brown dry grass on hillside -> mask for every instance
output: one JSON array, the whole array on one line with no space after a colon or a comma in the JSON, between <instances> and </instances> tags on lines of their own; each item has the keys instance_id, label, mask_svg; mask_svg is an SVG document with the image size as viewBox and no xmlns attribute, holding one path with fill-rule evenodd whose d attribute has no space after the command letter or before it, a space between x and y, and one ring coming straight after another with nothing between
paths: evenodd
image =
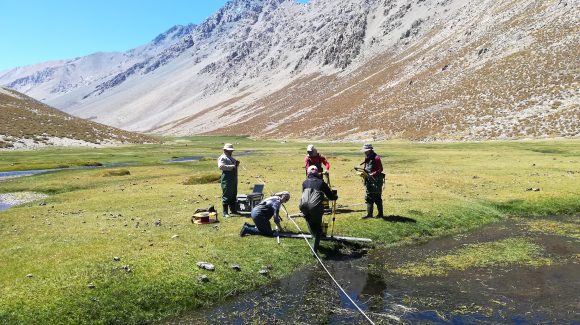
<instances>
[{"instance_id":1,"label":"brown dry grass on hillside","mask_svg":"<svg viewBox=\"0 0 580 325\"><path fill-rule=\"evenodd\" d=\"M347 137L354 134L365 138L448 139L455 140L542 137L580 137L579 74L580 41L580 25L574 23L574 17L551 17L548 4L525 7L515 14L507 13L516 7L515 2L499 2L494 12L505 15L496 24L494 30L476 37L460 29L454 30L444 41L425 46L432 36L447 27L442 25L431 30L400 53L388 53L377 57L355 71L327 76L315 75L295 81L286 87L240 110L252 112L251 118L234 125L210 132L214 134L247 134L271 136L314 137ZM537 21L542 21L542 27L537 27Z\"/></svg>"},{"instance_id":2,"label":"brown dry grass on hillside","mask_svg":"<svg viewBox=\"0 0 580 325\"><path fill-rule=\"evenodd\" d=\"M0 92L0 135L4 136L4 140L0 142L0 147L11 147L13 142L23 139L30 139L37 143L49 143L51 137L75 139L97 144L103 142L133 143L158 142L154 138L136 133L129 132L71 116L15 91L5 90L13 93L13 96Z\"/></svg>"}]
</instances>

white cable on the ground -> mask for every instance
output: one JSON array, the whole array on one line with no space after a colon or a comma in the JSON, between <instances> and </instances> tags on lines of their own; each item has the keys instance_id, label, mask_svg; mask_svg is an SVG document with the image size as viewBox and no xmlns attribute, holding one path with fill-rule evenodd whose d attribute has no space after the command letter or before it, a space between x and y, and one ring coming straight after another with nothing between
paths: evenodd
<instances>
[{"instance_id":1,"label":"white cable on the ground","mask_svg":"<svg viewBox=\"0 0 580 325\"><path fill-rule=\"evenodd\" d=\"M332 275L313 248L301 229L298 225L293 219L289 217L289 214L285 206L282 203L282 207L287 215L287 219L290 219L294 224L300 233L314 255L320 264L335 284L348 299L366 319L370 324L375 325L375 324L368 316L345 291ZM261 179L260 177L256 176L256 178L260 181L266 186L266 182ZM247 170L242 164L242 169L247 172Z\"/></svg>"},{"instance_id":2,"label":"white cable on the ground","mask_svg":"<svg viewBox=\"0 0 580 325\"><path fill-rule=\"evenodd\" d=\"M366 319L369 323L375 325L375 324L359 306L355 302L346 292L342 287L336 280L324 264L318 255L314 250L310 243L296 222L291 218L290 218L287 210L283 204L282 206L287 215L287 218L291 220L294 224L300 233L314 255L320 264L326 272L336 285L341 291L357 309Z\"/></svg>"}]
</instances>

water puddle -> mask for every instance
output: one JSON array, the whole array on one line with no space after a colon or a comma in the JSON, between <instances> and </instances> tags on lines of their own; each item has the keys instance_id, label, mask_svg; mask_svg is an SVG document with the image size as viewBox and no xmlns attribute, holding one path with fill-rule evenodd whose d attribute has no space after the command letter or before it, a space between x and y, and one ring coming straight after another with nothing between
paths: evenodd
<instances>
[{"instance_id":1,"label":"water puddle","mask_svg":"<svg viewBox=\"0 0 580 325\"><path fill-rule=\"evenodd\" d=\"M425 324L476 323L490 324L503 323L580 323L578 314L580 285L580 242L576 237L531 231L524 220L511 220L485 227L472 233L433 240L421 245L392 248L375 249L362 258L338 258L328 255L325 261L329 270L374 322L380 324L421 323ZM339 291L319 266L313 266L297 272L268 286L234 298L208 310L199 311L182 318L167 321L163 324L287 324L363 324L367 322ZM504 240L515 237L522 238L542 248L542 257L550 258L554 263L538 266L513 266L474 267L463 270L451 270L444 276L427 276L417 277L403 276L391 271L390 267L397 267L424 260L431 256L444 255L470 245ZM576 236L580 226L576 217L565 222L577 225Z\"/></svg>"},{"instance_id":2,"label":"water puddle","mask_svg":"<svg viewBox=\"0 0 580 325\"><path fill-rule=\"evenodd\" d=\"M215 159L219 158L217 157L219 156L188 156L184 157L177 157L170 159L166 160L162 160L162 162L167 163L178 163L187 162L198 161L204 158ZM234 153L234 158L237 157L249 156L254 154L254 150L248 150L244 151Z\"/></svg>"},{"instance_id":3,"label":"water puddle","mask_svg":"<svg viewBox=\"0 0 580 325\"><path fill-rule=\"evenodd\" d=\"M185 162L198 161L205 157L203 156L186 156L188 157L183 157L175 158L167 160L162 160L162 162L167 163L176 163Z\"/></svg>"},{"instance_id":4,"label":"water puddle","mask_svg":"<svg viewBox=\"0 0 580 325\"><path fill-rule=\"evenodd\" d=\"M108 164L96 166L81 166L61 168L46 169L36 170L12 171L4 172L0 172L0 181L11 178L19 177L36 175L51 172L66 170L91 169L102 168L120 167L129 166L135 163L115 163L113 164Z\"/></svg>"},{"instance_id":5,"label":"water puddle","mask_svg":"<svg viewBox=\"0 0 580 325\"><path fill-rule=\"evenodd\" d=\"M15 193L6 193L0 194L0 211L2 211L10 208L16 206L35 201L44 199L48 197L48 195L40 193L30 192L17 192Z\"/></svg>"}]
</instances>

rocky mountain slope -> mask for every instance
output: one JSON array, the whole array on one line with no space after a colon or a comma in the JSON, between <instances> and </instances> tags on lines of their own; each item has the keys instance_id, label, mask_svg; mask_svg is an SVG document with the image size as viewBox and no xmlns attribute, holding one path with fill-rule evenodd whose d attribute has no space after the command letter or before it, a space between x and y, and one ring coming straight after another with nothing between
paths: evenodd
<instances>
[{"instance_id":1,"label":"rocky mountain slope","mask_svg":"<svg viewBox=\"0 0 580 325\"><path fill-rule=\"evenodd\" d=\"M177 29L160 38L163 45L155 46L155 42L121 55L126 63L100 66L91 78L79 73L74 82L62 84L59 78L31 78L34 73L22 73L13 81L14 70L0 74L0 82L30 94L72 114L126 129L178 135L206 133L353 139L404 138L418 140L448 139L453 140L545 137L579 137L580 4L576 1L554 0L490 0L474 1L452 0L314 0L302 5L293 0L233 0L200 25Z\"/></svg>"},{"instance_id":2,"label":"rocky mountain slope","mask_svg":"<svg viewBox=\"0 0 580 325\"><path fill-rule=\"evenodd\" d=\"M109 145L113 144L155 142L153 138L77 118L69 115L13 90L0 87L0 149L29 148L35 148L54 145L61 146L92 146L104 144Z\"/></svg>"}]
</instances>

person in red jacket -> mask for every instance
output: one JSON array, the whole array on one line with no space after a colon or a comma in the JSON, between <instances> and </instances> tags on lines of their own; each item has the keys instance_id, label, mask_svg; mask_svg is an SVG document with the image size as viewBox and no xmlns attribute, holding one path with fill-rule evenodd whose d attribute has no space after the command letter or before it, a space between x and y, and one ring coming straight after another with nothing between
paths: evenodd
<instances>
[{"instance_id":1,"label":"person in red jacket","mask_svg":"<svg viewBox=\"0 0 580 325\"><path fill-rule=\"evenodd\" d=\"M382 193L385 176L383 173L383 168L380 156L374 152L373 146L370 144L364 144L362 151L365 153L365 161L360 165L363 165L367 175L364 182L366 191L365 199L367 206L367 214L361 218L365 219L373 217L373 204L376 204L378 212L377 218L383 218L383 208Z\"/></svg>"},{"instance_id":2,"label":"person in red jacket","mask_svg":"<svg viewBox=\"0 0 580 325\"><path fill-rule=\"evenodd\" d=\"M327 160L323 155L319 154L315 146L311 144L307 146L307 154L304 160L304 166L307 176L308 174L308 170L310 166L316 166L318 171L317 177L322 178L323 172L328 172L330 165ZM323 169L323 165L324 167L326 169Z\"/></svg>"}]
</instances>

